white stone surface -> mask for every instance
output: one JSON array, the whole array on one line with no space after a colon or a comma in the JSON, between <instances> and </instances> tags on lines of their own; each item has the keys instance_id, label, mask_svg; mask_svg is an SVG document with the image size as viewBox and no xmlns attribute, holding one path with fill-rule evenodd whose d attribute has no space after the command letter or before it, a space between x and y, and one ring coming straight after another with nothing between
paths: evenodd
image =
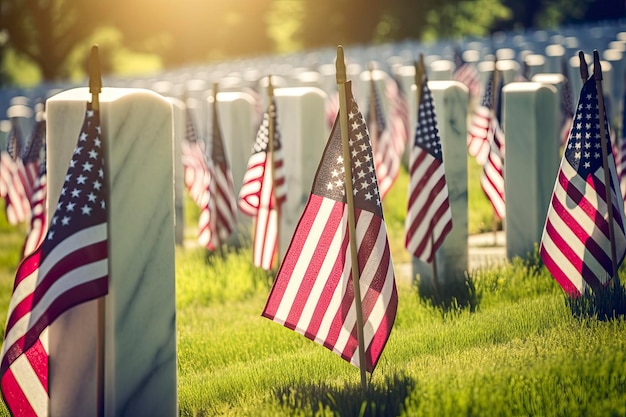
<instances>
[{"instance_id":1,"label":"white stone surface","mask_svg":"<svg viewBox=\"0 0 626 417\"><path fill-rule=\"evenodd\" d=\"M560 103L557 88L552 85L533 82L523 82L506 85L503 90L503 116L506 141L506 157L504 168L507 215L505 225L507 256L510 260L517 256L527 259L533 252L535 244L540 242L546 215L559 165L559 139L561 120L559 107Z\"/></svg>"},{"instance_id":2,"label":"white stone surface","mask_svg":"<svg viewBox=\"0 0 626 417\"><path fill-rule=\"evenodd\" d=\"M466 119L469 94L467 87L456 81L429 81L428 85L434 98L439 131L442 142L443 161L445 168L453 225L452 229L437 252L436 257L439 288L448 286L453 287L463 282L468 266L468 242L467 161L467 149L466 142L467 134ZM413 276L420 274L422 285L433 287L433 272L432 265L413 258Z\"/></svg>"},{"instance_id":3,"label":"white stone surface","mask_svg":"<svg viewBox=\"0 0 626 417\"><path fill-rule=\"evenodd\" d=\"M278 127L280 131L287 185L287 199L282 208L281 217L279 243L279 252L282 258L286 251L310 194L312 185L329 133L325 117L325 107L326 94L320 89L312 87L296 87L292 88L277 88L275 92L278 120Z\"/></svg>"},{"instance_id":4,"label":"white stone surface","mask_svg":"<svg viewBox=\"0 0 626 417\"><path fill-rule=\"evenodd\" d=\"M178 412L177 397L176 325L175 302L172 113L172 104L151 90L104 88L100 96L102 136L108 153L105 157L109 190L109 293L104 299L104 413L105 417L134 416L176 416ZM95 416L97 411L97 375L96 368L97 300L73 308L58 319L50 328L50 384L52 416ZM92 98L86 87L63 92L47 100L48 132L48 206L56 205L68 164L80 131L87 101Z\"/></svg>"}]
</instances>

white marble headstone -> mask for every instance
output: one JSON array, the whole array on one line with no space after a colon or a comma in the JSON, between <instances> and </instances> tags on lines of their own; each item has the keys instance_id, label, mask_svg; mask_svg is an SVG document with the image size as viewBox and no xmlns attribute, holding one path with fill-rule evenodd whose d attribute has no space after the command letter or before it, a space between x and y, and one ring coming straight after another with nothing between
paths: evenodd
<instances>
[{"instance_id":1,"label":"white marble headstone","mask_svg":"<svg viewBox=\"0 0 626 417\"><path fill-rule=\"evenodd\" d=\"M280 131L287 185L287 199L282 208L279 241L279 250L282 258L285 253L311 191L312 184L329 134L325 116L325 108L326 94L320 89L312 87L297 87L293 88L279 88L275 90L275 94L278 118L278 127Z\"/></svg>"},{"instance_id":2,"label":"white marble headstone","mask_svg":"<svg viewBox=\"0 0 626 417\"><path fill-rule=\"evenodd\" d=\"M108 152L105 158L109 189L109 214L108 227L109 249L109 294L104 297L104 416L176 416L178 412L176 336L174 248L173 143L172 104L151 90L103 88L100 98L102 138ZM96 359L97 343L97 300L82 304L68 311L52 324L49 332L51 416L97 416L98 391ZM47 101L48 179L48 207L55 207L84 118L86 103L92 98L86 87L61 92Z\"/></svg>"},{"instance_id":3,"label":"white marble headstone","mask_svg":"<svg viewBox=\"0 0 626 417\"><path fill-rule=\"evenodd\" d=\"M468 199L467 189L468 185L467 176L467 127L466 122L469 93L467 87L458 81L429 81L428 85L434 98L439 131L442 143L443 159L452 217L453 227L436 254L438 281L434 282L432 265L413 258L413 275L420 275L420 287L432 293L438 288L443 292L449 294L460 286L464 286L465 275L468 268Z\"/></svg>"},{"instance_id":4,"label":"white marble headstone","mask_svg":"<svg viewBox=\"0 0 626 417\"><path fill-rule=\"evenodd\" d=\"M506 157L504 169L507 214L505 230L506 238L506 249L508 258L520 257L526 260L533 253L534 245L540 242L546 215L559 165L559 140L561 121L557 88L552 85L535 82L523 82L506 85L503 90L503 114L506 142Z\"/></svg>"}]
</instances>

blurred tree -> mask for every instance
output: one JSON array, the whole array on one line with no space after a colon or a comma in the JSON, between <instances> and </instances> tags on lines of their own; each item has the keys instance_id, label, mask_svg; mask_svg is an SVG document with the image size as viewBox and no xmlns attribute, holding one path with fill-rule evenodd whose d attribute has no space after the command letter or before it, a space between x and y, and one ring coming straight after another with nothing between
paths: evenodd
<instances>
[{"instance_id":1,"label":"blurred tree","mask_svg":"<svg viewBox=\"0 0 626 417\"><path fill-rule=\"evenodd\" d=\"M495 20L509 17L510 11L502 4L502 0L420 0L391 0L384 2L353 0L322 1L316 0L301 0L304 4L304 20L298 33L306 47L317 47L335 45L339 43L362 43L398 41L403 39L446 38L473 35L479 36L488 33Z\"/></svg>"},{"instance_id":2,"label":"blurred tree","mask_svg":"<svg viewBox=\"0 0 626 417\"><path fill-rule=\"evenodd\" d=\"M622 0L504 0L504 4L511 9L512 13L511 17L502 21L498 28L502 30L540 28L545 29L558 27L559 25L604 20L612 20L626 17L626 3Z\"/></svg>"},{"instance_id":3,"label":"blurred tree","mask_svg":"<svg viewBox=\"0 0 626 417\"><path fill-rule=\"evenodd\" d=\"M302 41L306 48L314 48L330 46L340 44L363 44L372 42L375 38L377 27L383 16L389 9L389 3L380 1L346 0L325 1L317 0L302 0L304 17L297 35Z\"/></svg>"},{"instance_id":4,"label":"blurred tree","mask_svg":"<svg viewBox=\"0 0 626 417\"><path fill-rule=\"evenodd\" d=\"M205 62L209 59L222 59L251 54L272 52L273 43L267 34L266 16L272 0L110 0L106 1L82 0L1 0L0 5L0 29L7 33L6 48L13 50L19 55L28 57L40 69L43 80L56 80L67 78L74 70L71 65L82 65L82 61L72 54L88 52L87 42L105 43L109 50L101 48L103 72L114 69L115 50L126 46L140 52L151 52L159 55L166 66L182 65L194 62ZM116 33L113 38L98 35ZM102 30L108 27L117 29L113 31Z\"/></svg>"},{"instance_id":5,"label":"blurred tree","mask_svg":"<svg viewBox=\"0 0 626 417\"><path fill-rule=\"evenodd\" d=\"M77 42L84 41L101 22L105 22L114 6L109 2L81 0L4 0L0 4L0 27L7 33L6 47L12 49L18 53L31 59L40 69L43 79L48 80L60 79L67 76L68 72L65 63Z\"/></svg>"}]
</instances>

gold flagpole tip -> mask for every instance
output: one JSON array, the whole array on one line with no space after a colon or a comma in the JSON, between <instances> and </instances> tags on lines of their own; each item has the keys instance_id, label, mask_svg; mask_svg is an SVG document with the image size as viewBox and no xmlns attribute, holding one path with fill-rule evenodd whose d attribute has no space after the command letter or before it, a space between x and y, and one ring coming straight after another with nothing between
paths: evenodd
<instances>
[{"instance_id":1,"label":"gold flagpole tip","mask_svg":"<svg viewBox=\"0 0 626 417\"><path fill-rule=\"evenodd\" d=\"M594 65L594 78L597 80L602 80L603 78L601 65L598 51L594 49L593 53Z\"/></svg>"},{"instance_id":2,"label":"gold flagpole tip","mask_svg":"<svg viewBox=\"0 0 626 417\"><path fill-rule=\"evenodd\" d=\"M89 90L91 94L98 94L101 92L102 84L102 80L100 66L98 50L98 45L94 44L91 49L90 59L89 64Z\"/></svg>"},{"instance_id":3,"label":"gold flagpole tip","mask_svg":"<svg viewBox=\"0 0 626 417\"><path fill-rule=\"evenodd\" d=\"M212 86L213 96L216 102L217 96L219 85L217 82L214 82Z\"/></svg>"},{"instance_id":4,"label":"gold flagpole tip","mask_svg":"<svg viewBox=\"0 0 626 417\"><path fill-rule=\"evenodd\" d=\"M588 68L584 53L581 49L578 53L579 59L580 61L579 66L581 77L584 83L589 77Z\"/></svg>"},{"instance_id":5,"label":"gold flagpole tip","mask_svg":"<svg viewBox=\"0 0 626 417\"><path fill-rule=\"evenodd\" d=\"M347 82L346 69L344 55L343 47L339 44L337 48L336 67L336 80L337 84L343 84Z\"/></svg>"}]
</instances>

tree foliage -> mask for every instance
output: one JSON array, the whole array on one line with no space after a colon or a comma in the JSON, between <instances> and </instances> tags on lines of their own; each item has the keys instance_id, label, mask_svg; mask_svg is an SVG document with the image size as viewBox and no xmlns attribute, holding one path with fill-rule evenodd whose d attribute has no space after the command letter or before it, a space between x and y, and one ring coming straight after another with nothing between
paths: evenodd
<instances>
[{"instance_id":1,"label":"tree foliage","mask_svg":"<svg viewBox=\"0 0 626 417\"><path fill-rule=\"evenodd\" d=\"M546 28L565 23L624 17L624 0L389 0L385 1L359 0L109 0L1 0L0 5L0 34L6 35L6 42L0 46L0 56L10 50L11 55L29 59L38 67L44 80L56 80L68 77L77 65L81 66L92 42L101 44L103 71L115 71L115 55L124 50L155 54L165 68L220 59L230 59L244 55L286 52L291 48L314 48L344 44L366 44L414 39L423 40L485 35L496 30L541 27Z\"/></svg>"}]
</instances>

